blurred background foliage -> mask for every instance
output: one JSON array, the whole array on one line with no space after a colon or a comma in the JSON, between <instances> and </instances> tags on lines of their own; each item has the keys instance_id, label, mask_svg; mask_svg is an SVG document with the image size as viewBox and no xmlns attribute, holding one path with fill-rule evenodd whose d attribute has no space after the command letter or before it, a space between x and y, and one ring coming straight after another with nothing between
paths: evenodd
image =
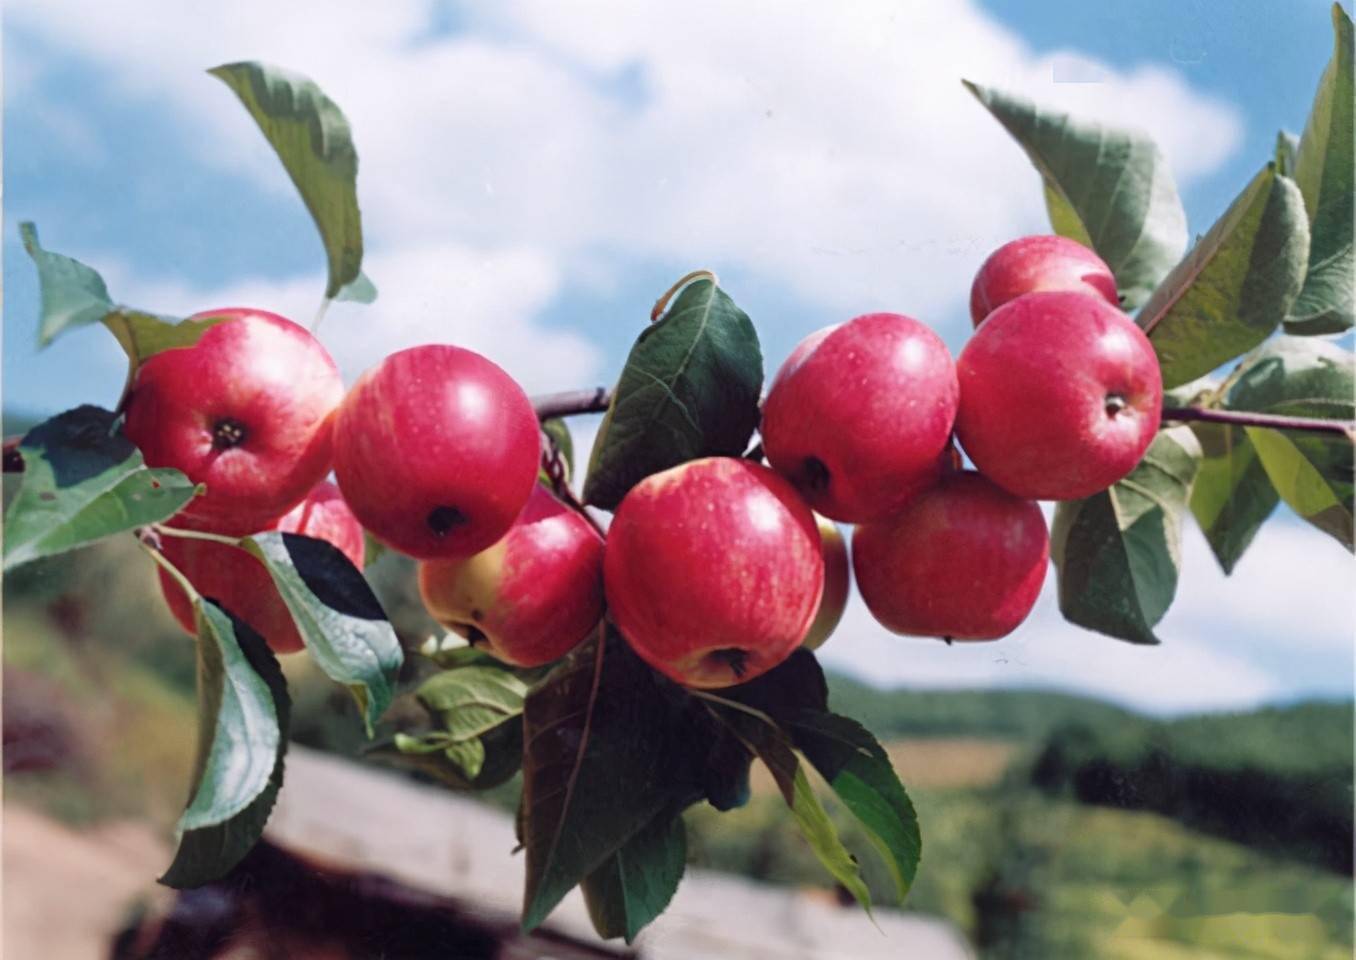
<instances>
[{"instance_id":1,"label":"blurred background foliage","mask_svg":"<svg viewBox=\"0 0 1356 960\"><path fill-rule=\"evenodd\" d=\"M925 838L922 866L906 907L947 918L964 931L985 958L1114 958L1118 960L1237 958L1348 958L1352 956L1353 703L1313 702L1161 721L1080 696L1032 690L882 691L836 675L832 680L832 708L862 721L885 741L919 811ZM127 816L149 821L168 836L180 809L194 754L194 649L163 608L151 566L129 536L21 569L4 581L4 798L79 826ZM687 815L693 864L776 884L823 888L826 875L793 827L769 779L755 770L752 801L730 815L697 806ZM296 741L356 758L367 746L350 698L299 656L283 660L295 703L292 735ZM369 572L405 643L415 646L430 632L401 557L385 554ZM893 903L890 880L850 817L837 816L839 830L861 858L877 902ZM484 798L510 811L516 801L516 779ZM423 658L411 657L409 681L416 680ZM386 726L402 721L399 705Z\"/></svg>"}]
</instances>

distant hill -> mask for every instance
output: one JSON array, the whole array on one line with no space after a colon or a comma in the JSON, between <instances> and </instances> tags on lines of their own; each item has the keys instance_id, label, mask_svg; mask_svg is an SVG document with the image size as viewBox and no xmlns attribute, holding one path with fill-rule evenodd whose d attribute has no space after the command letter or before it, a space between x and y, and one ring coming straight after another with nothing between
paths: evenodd
<instances>
[{"instance_id":1,"label":"distant hill","mask_svg":"<svg viewBox=\"0 0 1356 960\"><path fill-rule=\"evenodd\" d=\"M882 738L909 736L982 736L1025 741L1043 741L1053 730L1073 723L1096 729L1116 727L1143 719L1138 714L1106 702L1067 693L1042 690L987 689L983 690L951 690L879 689L835 672L828 675L832 709L857 719Z\"/></svg>"},{"instance_id":2,"label":"distant hill","mask_svg":"<svg viewBox=\"0 0 1356 960\"><path fill-rule=\"evenodd\" d=\"M1198 829L1300 859L1348 875L1353 867L1353 722L1356 718L1352 702L1313 701L1237 714L1212 714L1164 722L1144 720L1115 727L1072 723L1053 731L1032 767L1032 784L1047 792L1070 796L1084 803L1152 811L1171 816Z\"/></svg>"}]
</instances>

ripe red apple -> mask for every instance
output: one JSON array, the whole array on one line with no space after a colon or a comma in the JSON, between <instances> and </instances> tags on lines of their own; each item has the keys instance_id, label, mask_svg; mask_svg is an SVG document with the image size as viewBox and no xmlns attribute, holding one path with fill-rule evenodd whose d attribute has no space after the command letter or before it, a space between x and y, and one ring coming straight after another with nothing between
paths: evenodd
<instances>
[{"instance_id":1,"label":"ripe red apple","mask_svg":"<svg viewBox=\"0 0 1356 960\"><path fill-rule=\"evenodd\" d=\"M429 614L440 623L502 661L522 667L535 667L558 659L583 641L601 620L604 610L603 567L604 541L587 520L538 484L530 495L526 506L506 535L490 547L466 559L424 561L419 568L419 590Z\"/></svg>"},{"instance_id":2,"label":"ripe red apple","mask_svg":"<svg viewBox=\"0 0 1356 960\"><path fill-rule=\"evenodd\" d=\"M1073 240L1058 235L1037 235L1019 238L1002 246L987 259L978 272L971 289L970 308L973 323L977 326L998 307L1025 294L1038 291L1070 290L1101 297L1114 308L1120 303L1115 277L1109 266L1089 248Z\"/></svg>"},{"instance_id":3,"label":"ripe red apple","mask_svg":"<svg viewBox=\"0 0 1356 960\"><path fill-rule=\"evenodd\" d=\"M193 584L200 594L218 602L262 636L276 654L298 652L305 645L265 566L248 552L229 544L166 534L160 537L162 554ZM361 570L364 559L363 530L332 483L322 481L291 512L266 527L327 540L340 549ZM162 593L173 616L188 633L196 634L195 614L192 603L174 578L164 570L158 572Z\"/></svg>"},{"instance_id":4,"label":"ripe red apple","mask_svg":"<svg viewBox=\"0 0 1356 960\"><path fill-rule=\"evenodd\" d=\"M344 394L338 370L323 346L307 330L276 314L243 308L230 308L200 313L193 319L224 316L230 319L209 328L194 346L167 350L150 357L138 370L126 408L125 434L139 447L148 466L178 468L194 482L206 484L206 493L190 501L175 523L238 537L262 529L298 503L330 469L332 416Z\"/></svg>"},{"instance_id":5,"label":"ripe red apple","mask_svg":"<svg viewBox=\"0 0 1356 960\"><path fill-rule=\"evenodd\" d=\"M876 312L812 334L796 348L773 380L763 411L762 440L769 463L791 481L816 511L837 521L860 522L890 514L914 493L935 481L949 439L957 406L958 391L954 364L943 342L924 324L902 315Z\"/></svg>"},{"instance_id":6,"label":"ripe red apple","mask_svg":"<svg viewBox=\"0 0 1356 960\"><path fill-rule=\"evenodd\" d=\"M943 637L949 640L987 640L1002 637L1017 627L1031 611L1045 577L1049 551L1049 537L1040 509L1035 503L1012 496L975 471L963 471L948 475L936 486L920 494L893 517L856 527L852 542L853 566L860 593L874 617L886 628L900 634Z\"/></svg>"},{"instance_id":7,"label":"ripe red apple","mask_svg":"<svg viewBox=\"0 0 1356 960\"><path fill-rule=\"evenodd\" d=\"M744 459L718 457L694 460L646 478L630 490L618 508L609 529L604 561L606 595L613 621L638 655L653 667L683 685L716 689L754 678L781 663L797 648L814 618L824 584L824 564L814 515L787 482L765 466Z\"/></svg>"},{"instance_id":8,"label":"ripe red apple","mask_svg":"<svg viewBox=\"0 0 1356 960\"><path fill-rule=\"evenodd\" d=\"M1026 499L1061 500L1088 497L1127 475L1138 463L1159 427L1162 397L1161 375L1154 351L1146 336L1127 316L1098 297L1068 291L1027 294L999 308L975 331L957 362L961 393L955 433L978 470L1013 494Z\"/></svg>"},{"instance_id":9,"label":"ripe red apple","mask_svg":"<svg viewBox=\"0 0 1356 960\"><path fill-rule=\"evenodd\" d=\"M821 551L824 562L824 588L818 610L802 642L802 646L811 650L819 648L835 630L843 615L849 595L850 580L848 551L845 541L837 525L827 518L815 515L821 539Z\"/></svg>"},{"instance_id":10,"label":"ripe red apple","mask_svg":"<svg viewBox=\"0 0 1356 960\"><path fill-rule=\"evenodd\" d=\"M450 345L427 345L396 352L362 375L344 400L335 420L335 472L344 496L364 527L388 546L420 559L468 557L499 541L522 510L536 482L541 451L539 426L531 402L518 384L498 366L477 353Z\"/></svg>"}]
</instances>

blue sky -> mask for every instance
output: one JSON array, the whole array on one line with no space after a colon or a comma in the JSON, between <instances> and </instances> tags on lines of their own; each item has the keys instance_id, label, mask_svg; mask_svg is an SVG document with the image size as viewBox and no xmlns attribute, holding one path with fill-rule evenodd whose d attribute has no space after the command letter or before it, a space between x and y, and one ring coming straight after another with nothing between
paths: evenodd
<instances>
[{"instance_id":1,"label":"blue sky","mask_svg":"<svg viewBox=\"0 0 1356 960\"><path fill-rule=\"evenodd\" d=\"M240 5L209 11L169 3L14 0L5 11L4 403L7 409L49 413L82 402L112 403L123 377L118 347L98 329L72 335L39 354L34 349L36 277L17 240L16 222L33 218L47 247L79 257L102 271L116 299L169 314L244 302L308 318L323 288L321 248L304 210L243 111L205 68L234 59L268 59L314 76L350 114L362 163L359 185L368 237L368 271L383 293L374 307L336 306L321 333L349 378L393 348L431 340L458 341L495 357L534 391L612 380L654 297L690 267L712 266L759 326L770 370L809 330L872 309L896 309L932 323L956 350L963 342L969 277L994 245L1044 226L1036 179L1022 155L958 86L961 75L1152 131L1172 162L1194 232L1204 231L1269 156L1277 128L1299 132L1331 44L1328 5L1320 0L869 3L829 12L824 4L557 5L528 1L476 7L431 3ZM825 656L871 680L939 686L1050 684L1112 696L1155 711L1229 707L1310 694L1349 695L1352 684L1350 560L1330 541L1287 516L1273 523L1230 582L1220 576L1195 532L1186 538L1182 593L1156 650L1138 650L1061 625L1048 590L1031 622L1003 643L955 649L888 636L856 602Z\"/></svg>"}]
</instances>

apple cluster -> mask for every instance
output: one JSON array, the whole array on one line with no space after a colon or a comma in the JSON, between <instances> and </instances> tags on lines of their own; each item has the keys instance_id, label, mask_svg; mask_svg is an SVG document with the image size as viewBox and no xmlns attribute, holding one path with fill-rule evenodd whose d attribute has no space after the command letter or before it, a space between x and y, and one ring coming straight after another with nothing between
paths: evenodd
<instances>
[{"instance_id":1,"label":"apple cluster","mask_svg":"<svg viewBox=\"0 0 1356 960\"><path fill-rule=\"evenodd\" d=\"M155 354L139 369L127 406L126 431L151 465L175 467L207 489L167 525L161 549L201 594L220 601L283 654L303 644L263 565L228 539L272 529L326 539L361 569L366 531L388 547L418 559L420 594L434 619L507 663L529 668L557 660L587 638L606 613L642 660L688 687L722 687L761 675L802 646L816 648L834 630L848 598L850 565L869 611L892 632L957 640L991 640L1012 631L1029 614L1045 578L1050 540L1037 500L1076 499L1101 491L1134 469L1158 428L1162 393L1157 360L1145 336L1119 309L1113 273L1093 252L1068 239L1040 236L1019 239L997 250L980 269L970 297L975 331L956 361L932 329L904 315L874 312L819 331L801 341L773 379L763 406L761 436L766 459L708 456L645 477L625 495L604 535L582 511L539 482L544 440L532 402L507 372L477 353L450 345L425 345L390 354L345 391L333 361L315 338L290 320L262 311L230 308L198 315L217 319L196 345ZM193 607L174 578L161 571L163 592L176 619L193 631ZM836 521L854 525L851 558ZM957 442L975 468L963 468Z\"/></svg>"}]
</instances>

